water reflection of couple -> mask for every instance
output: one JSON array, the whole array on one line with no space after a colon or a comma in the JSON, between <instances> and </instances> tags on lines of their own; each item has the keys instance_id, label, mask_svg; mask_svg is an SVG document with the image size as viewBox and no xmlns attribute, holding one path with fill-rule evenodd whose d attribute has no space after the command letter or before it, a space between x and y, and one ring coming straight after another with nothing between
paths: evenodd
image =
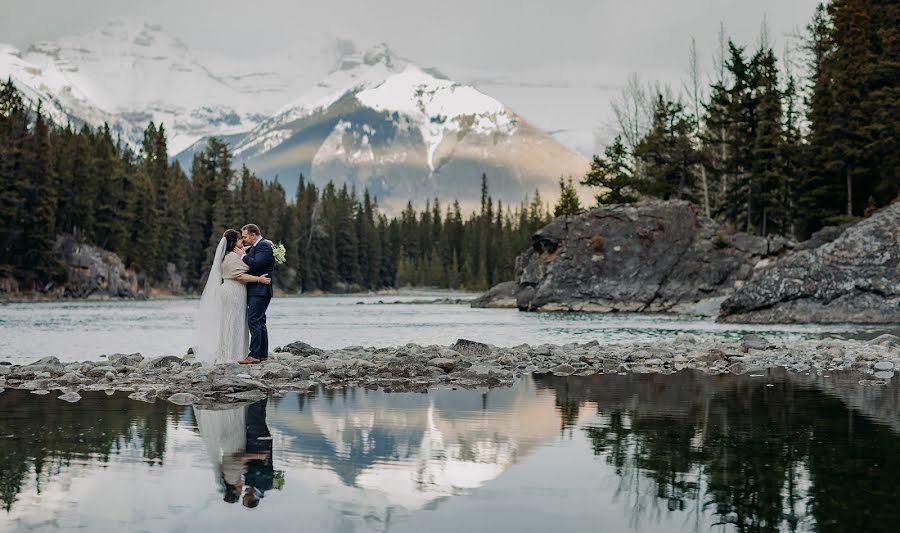
<instances>
[{"instance_id":1,"label":"water reflection of couple","mask_svg":"<svg viewBox=\"0 0 900 533\"><path fill-rule=\"evenodd\" d=\"M194 412L200 434L211 460L217 482L226 502L235 504L239 499L246 508L255 508L268 490L273 488L275 474L272 455L272 439L266 423L266 399L242 408L217 410L195 408Z\"/></svg>"}]
</instances>

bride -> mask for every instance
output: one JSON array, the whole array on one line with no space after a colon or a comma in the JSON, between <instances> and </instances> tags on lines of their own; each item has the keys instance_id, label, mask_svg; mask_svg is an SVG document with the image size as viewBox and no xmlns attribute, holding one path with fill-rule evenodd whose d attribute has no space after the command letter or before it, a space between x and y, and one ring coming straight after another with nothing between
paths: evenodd
<instances>
[{"instance_id":1,"label":"bride","mask_svg":"<svg viewBox=\"0 0 900 533\"><path fill-rule=\"evenodd\" d=\"M272 282L266 275L256 276L247 274L248 267L241 259L243 245L240 232L234 229L228 229L224 233L216 250L206 285L201 297L194 335L193 350L197 360L205 364L234 363L247 356L249 349L249 330L247 320L247 296L246 283L253 282L268 284Z\"/></svg>"}]
</instances>

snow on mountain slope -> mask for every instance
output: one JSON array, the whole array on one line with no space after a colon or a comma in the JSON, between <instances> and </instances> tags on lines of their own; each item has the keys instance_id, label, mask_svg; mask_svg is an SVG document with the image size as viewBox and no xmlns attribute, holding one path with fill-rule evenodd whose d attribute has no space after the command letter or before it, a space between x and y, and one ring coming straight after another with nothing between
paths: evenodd
<instances>
[{"instance_id":1,"label":"snow on mountain slope","mask_svg":"<svg viewBox=\"0 0 900 533\"><path fill-rule=\"evenodd\" d=\"M199 54L192 51L180 40L168 34L158 25L144 19L114 19L91 32L35 43L19 57L19 64L7 59L0 67L0 73L20 80L23 87L33 87L34 78L27 73L36 67L46 79L47 95L64 100L61 104L100 110L83 119L95 126L112 117L119 122L124 138L133 144L138 144L149 121L164 123L169 133L170 153L178 153L199 139L212 135L232 135L252 129L292 97L328 71L341 51L353 47L352 43L335 40L324 46L309 45L294 52L302 55L302 68L297 68L298 56L293 54L235 61L208 53Z\"/></svg>"},{"instance_id":2,"label":"snow on mountain slope","mask_svg":"<svg viewBox=\"0 0 900 533\"><path fill-rule=\"evenodd\" d=\"M487 172L493 193L505 202L517 202L536 189L550 197L556 196L559 175L580 175L588 168L585 158L532 125L496 99L467 84L458 83L436 71L415 65L381 44L359 52L353 42L330 37L305 35L293 48L259 58L228 58L207 52L196 52L152 22L139 19L118 19L87 33L36 43L24 52L0 45L0 76L11 76L29 100L41 102L55 120L100 125L106 121L127 142L138 146L149 121L166 125L170 153L188 169L191 155L213 135L231 144L238 163L243 162L263 178L279 177L290 192L301 173L320 184L333 180L368 189L386 205L437 197L477 200L481 173Z\"/></svg>"},{"instance_id":3,"label":"snow on mountain slope","mask_svg":"<svg viewBox=\"0 0 900 533\"><path fill-rule=\"evenodd\" d=\"M9 45L0 44L0 76L5 82L8 77L28 101L33 103L42 102L44 112L55 122L62 124L69 122L98 124L107 121L115 121L115 117L94 106L86 95L76 87L72 87L61 73L55 69L45 69L24 59L20 51Z\"/></svg>"},{"instance_id":4,"label":"snow on mountain slope","mask_svg":"<svg viewBox=\"0 0 900 533\"><path fill-rule=\"evenodd\" d=\"M419 67L393 53L386 45L380 45L364 53L345 57L340 66L314 87L242 138L235 147L235 157L266 178L278 177L291 191L300 172L320 185L331 180L369 189L387 205L437 197L473 200L479 193L478 184L482 172L488 173L493 190L504 202L517 202L536 189L551 197L557 193L557 178L564 174L580 175L588 168L584 158L533 127L498 101L471 87L454 82L439 73Z\"/></svg>"}]
</instances>

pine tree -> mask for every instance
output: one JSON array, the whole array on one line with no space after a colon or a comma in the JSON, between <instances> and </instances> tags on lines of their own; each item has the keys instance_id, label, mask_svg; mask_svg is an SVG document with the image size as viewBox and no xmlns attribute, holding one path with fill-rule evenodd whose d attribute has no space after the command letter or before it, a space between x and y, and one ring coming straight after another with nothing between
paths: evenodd
<instances>
[{"instance_id":1,"label":"pine tree","mask_svg":"<svg viewBox=\"0 0 900 533\"><path fill-rule=\"evenodd\" d=\"M651 130L639 143L635 150L635 157L642 162L642 172L644 176L640 183L641 191L650 196L665 199L692 199L697 178L699 157L694 148L691 137L692 125L691 120L685 113L683 107L680 103L669 100L660 94L655 105Z\"/></svg>"},{"instance_id":2,"label":"pine tree","mask_svg":"<svg viewBox=\"0 0 900 533\"><path fill-rule=\"evenodd\" d=\"M560 193L560 197L554 209L554 214L556 217L563 216L572 216L581 212L582 209L578 195L573 183L572 176L566 180L562 177L559 178Z\"/></svg>"},{"instance_id":3,"label":"pine tree","mask_svg":"<svg viewBox=\"0 0 900 533\"><path fill-rule=\"evenodd\" d=\"M41 106L38 105L31 135L24 146L22 162L26 183L24 209L21 225L23 232L23 237L14 248L14 252L21 260L27 287L31 290L39 289L46 283L55 279L60 275L60 266L54 250L56 221L55 214L57 195L53 173L49 139L49 126L43 115Z\"/></svg>"},{"instance_id":4,"label":"pine tree","mask_svg":"<svg viewBox=\"0 0 900 533\"><path fill-rule=\"evenodd\" d=\"M13 270L12 247L21 236L17 221L18 214L24 201L23 193L25 182L23 167L23 157L29 137L28 130L28 120L24 102L10 79L0 85L0 185L5 193L0 194L0 252L0 272L11 274Z\"/></svg>"},{"instance_id":5,"label":"pine tree","mask_svg":"<svg viewBox=\"0 0 900 533\"><path fill-rule=\"evenodd\" d=\"M594 156L590 169L582 181L582 185L599 188L600 192L596 195L597 205L633 203L638 199L634 172L630 165L631 157L620 136L616 136L612 144L606 147L603 156Z\"/></svg>"}]
</instances>

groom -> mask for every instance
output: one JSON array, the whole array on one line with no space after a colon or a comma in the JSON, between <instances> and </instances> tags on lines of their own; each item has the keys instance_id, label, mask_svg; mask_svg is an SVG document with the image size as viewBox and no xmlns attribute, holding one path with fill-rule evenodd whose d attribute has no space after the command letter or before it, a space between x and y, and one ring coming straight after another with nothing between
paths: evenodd
<instances>
[{"instance_id":1,"label":"groom","mask_svg":"<svg viewBox=\"0 0 900 533\"><path fill-rule=\"evenodd\" d=\"M252 364L267 360L268 354L268 338L266 326L266 311L273 294L272 284L247 283L247 312L248 324L251 336L250 351L249 356L237 362L244 364ZM242 236L244 247L244 255L240 258L249 268L248 274L257 276L266 275L271 280L275 263L272 244L261 236L259 227L254 224L247 224L242 229Z\"/></svg>"}]
</instances>

